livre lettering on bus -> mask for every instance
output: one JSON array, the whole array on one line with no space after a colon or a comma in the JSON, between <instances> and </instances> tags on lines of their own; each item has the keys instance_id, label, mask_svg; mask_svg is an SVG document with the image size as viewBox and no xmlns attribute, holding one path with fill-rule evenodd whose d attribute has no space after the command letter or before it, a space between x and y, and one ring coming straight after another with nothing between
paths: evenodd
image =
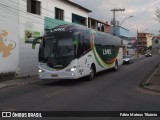
<instances>
[{"instance_id":1,"label":"livre lettering on bus","mask_svg":"<svg viewBox=\"0 0 160 120\"><path fill-rule=\"evenodd\" d=\"M112 54L111 49L103 49L103 55L109 55L107 54L111 55Z\"/></svg>"},{"instance_id":2,"label":"livre lettering on bus","mask_svg":"<svg viewBox=\"0 0 160 120\"><path fill-rule=\"evenodd\" d=\"M66 29L64 28L59 28L51 30L54 32L61 31L66 31Z\"/></svg>"}]
</instances>

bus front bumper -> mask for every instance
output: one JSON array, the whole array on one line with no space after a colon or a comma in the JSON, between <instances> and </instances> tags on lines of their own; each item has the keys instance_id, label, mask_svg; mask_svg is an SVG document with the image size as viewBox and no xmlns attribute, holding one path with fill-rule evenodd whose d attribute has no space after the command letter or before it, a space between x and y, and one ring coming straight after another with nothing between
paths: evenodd
<instances>
[{"instance_id":1,"label":"bus front bumper","mask_svg":"<svg viewBox=\"0 0 160 120\"><path fill-rule=\"evenodd\" d=\"M64 71L56 71L52 72L54 71L50 71L46 70L48 71L42 70L42 72L39 72L39 78L42 79L78 79L78 76L77 71L70 72Z\"/></svg>"}]
</instances>

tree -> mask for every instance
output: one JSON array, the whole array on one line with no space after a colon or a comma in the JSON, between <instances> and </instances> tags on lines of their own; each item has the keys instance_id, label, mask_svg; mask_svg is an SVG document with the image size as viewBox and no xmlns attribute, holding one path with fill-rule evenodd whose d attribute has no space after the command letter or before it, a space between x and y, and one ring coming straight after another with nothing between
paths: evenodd
<instances>
[{"instance_id":1,"label":"tree","mask_svg":"<svg viewBox=\"0 0 160 120\"><path fill-rule=\"evenodd\" d=\"M157 7L156 10L156 20L160 22L160 7Z\"/></svg>"}]
</instances>

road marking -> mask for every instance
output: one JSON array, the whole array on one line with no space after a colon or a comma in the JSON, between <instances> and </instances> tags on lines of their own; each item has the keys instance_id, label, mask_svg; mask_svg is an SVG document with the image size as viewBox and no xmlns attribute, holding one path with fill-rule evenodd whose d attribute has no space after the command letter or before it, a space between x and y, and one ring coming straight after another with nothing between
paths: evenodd
<instances>
[{"instance_id":1,"label":"road marking","mask_svg":"<svg viewBox=\"0 0 160 120\"><path fill-rule=\"evenodd\" d=\"M9 108L2 110L3 111L16 111L16 109L14 108Z\"/></svg>"},{"instance_id":2,"label":"road marking","mask_svg":"<svg viewBox=\"0 0 160 120\"><path fill-rule=\"evenodd\" d=\"M43 96L48 97L52 97L60 94L68 90L69 89L62 89L60 90L55 92L55 91L52 92L45 95Z\"/></svg>"}]
</instances>

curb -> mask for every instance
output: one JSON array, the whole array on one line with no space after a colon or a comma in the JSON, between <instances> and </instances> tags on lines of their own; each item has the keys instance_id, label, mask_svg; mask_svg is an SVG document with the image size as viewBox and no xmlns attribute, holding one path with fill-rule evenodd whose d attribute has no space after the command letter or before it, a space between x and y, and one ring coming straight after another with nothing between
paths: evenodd
<instances>
[{"instance_id":1,"label":"curb","mask_svg":"<svg viewBox=\"0 0 160 120\"><path fill-rule=\"evenodd\" d=\"M0 84L0 89L8 87L16 86L29 84L34 83L41 81L42 80L38 79L38 76L34 76L32 77L24 78L9 80L10 81L5 81L1 83Z\"/></svg>"},{"instance_id":2,"label":"curb","mask_svg":"<svg viewBox=\"0 0 160 120\"><path fill-rule=\"evenodd\" d=\"M145 89L151 90L156 92L160 92L160 90L154 89L153 87L149 87L152 85L150 81L151 81L153 76L155 75L158 70L159 68L160 70L160 63L158 63L151 71L148 75L147 73L147 76L140 82L139 86Z\"/></svg>"},{"instance_id":3,"label":"curb","mask_svg":"<svg viewBox=\"0 0 160 120\"><path fill-rule=\"evenodd\" d=\"M143 86L142 88L156 92L160 93L158 92L160 92L160 90L159 90L152 88L151 88L147 86Z\"/></svg>"}]
</instances>

